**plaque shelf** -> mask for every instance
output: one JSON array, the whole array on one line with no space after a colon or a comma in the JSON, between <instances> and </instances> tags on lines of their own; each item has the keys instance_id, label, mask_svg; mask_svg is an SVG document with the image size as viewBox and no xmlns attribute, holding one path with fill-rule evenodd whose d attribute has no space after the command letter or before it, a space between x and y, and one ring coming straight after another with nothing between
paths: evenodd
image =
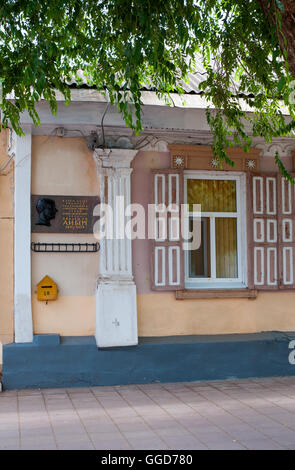
<instances>
[{"instance_id":1,"label":"plaque shelf","mask_svg":"<svg viewBox=\"0 0 295 470\"><path fill-rule=\"evenodd\" d=\"M99 251L100 247L100 243L41 243L31 242L31 251L43 253L45 252L60 253L94 253Z\"/></svg>"}]
</instances>

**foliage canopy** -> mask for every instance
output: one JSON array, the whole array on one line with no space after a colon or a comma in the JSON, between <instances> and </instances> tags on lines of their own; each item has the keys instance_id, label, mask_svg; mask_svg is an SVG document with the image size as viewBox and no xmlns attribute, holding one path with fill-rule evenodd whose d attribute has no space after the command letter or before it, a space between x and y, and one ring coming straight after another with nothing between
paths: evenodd
<instances>
[{"instance_id":1,"label":"foliage canopy","mask_svg":"<svg viewBox=\"0 0 295 470\"><path fill-rule=\"evenodd\" d=\"M293 0L144 0L2 0L0 10L0 75L3 87L3 125L7 127L9 120L16 132L21 133L19 122L20 113L27 109L36 125L40 120L34 106L41 96L49 101L53 113L57 111L55 89L63 93L68 104L70 100L70 89L67 83L82 69L91 84L108 94L111 102L116 103L127 124L139 132L141 128L141 95L143 86L148 85L161 97L172 92L182 92L182 80L187 80L187 73L194 70L196 63L204 69L204 79L200 87L204 96L215 108L207 111L207 119L214 133L214 150L220 159L227 159L225 149L231 145L241 145L246 151L251 143L251 136L263 136L267 141L276 136L292 135L295 125L294 98L295 81L295 68L288 50L289 36L282 31L287 14L295 14L288 9ZM14 102L4 97L14 91ZM287 112L290 116L286 122L285 116ZM245 105L251 113L245 113Z\"/></svg>"}]
</instances>

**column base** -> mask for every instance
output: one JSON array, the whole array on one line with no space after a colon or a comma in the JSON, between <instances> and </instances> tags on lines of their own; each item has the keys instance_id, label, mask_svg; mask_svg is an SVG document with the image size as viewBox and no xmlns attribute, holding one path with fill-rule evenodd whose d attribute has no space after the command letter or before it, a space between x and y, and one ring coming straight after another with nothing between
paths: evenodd
<instances>
[{"instance_id":1,"label":"column base","mask_svg":"<svg viewBox=\"0 0 295 470\"><path fill-rule=\"evenodd\" d=\"M136 285L131 280L130 282L115 280L109 281L100 281L97 287L96 298L96 331L95 335L97 346L103 348L110 347L138 345L137 317L136 294Z\"/></svg>"}]
</instances>

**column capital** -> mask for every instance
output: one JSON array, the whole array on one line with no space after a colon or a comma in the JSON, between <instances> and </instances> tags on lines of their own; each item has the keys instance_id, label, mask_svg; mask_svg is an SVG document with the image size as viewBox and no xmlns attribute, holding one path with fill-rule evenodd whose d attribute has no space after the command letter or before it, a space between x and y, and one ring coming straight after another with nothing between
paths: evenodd
<instances>
[{"instance_id":1,"label":"column capital","mask_svg":"<svg viewBox=\"0 0 295 470\"><path fill-rule=\"evenodd\" d=\"M98 148L94 150L93 155L97 165L100 168L110 168L117 169L124 168L129 169L131 163L138 151L139 150L127 149L117 149L119 148L104 149Z\"/></svg>"},{"instance_id":2,"label":"column capital","mask_svg":"<svg viewBox=\"0 0 295 470\"><path fill-rule=\"evenodd\" d=\"M110 179L117 179L123 177L129 177L131 174L133 170L132 168L122 168L104 167L100 167L99 170L101 174L101 175L106 176Z\"/></svg>"}]
</instances>

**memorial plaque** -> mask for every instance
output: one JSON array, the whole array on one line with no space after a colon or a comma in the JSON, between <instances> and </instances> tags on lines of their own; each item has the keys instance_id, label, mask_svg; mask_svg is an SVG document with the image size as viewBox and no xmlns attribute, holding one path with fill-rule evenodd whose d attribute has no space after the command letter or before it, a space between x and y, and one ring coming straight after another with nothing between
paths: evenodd
<instances>
[{"instance_id":1,"label":"memorial plaque","mask_svg":"<svg viewBox=\"0 0 295 470\"><path fill-rule=\"evenodd\" d=\"M36 233L83 233L87 234L92 233L95 222L98 220L98 216L93 215L94 208L100 203L99 197L95 196L63 196L31 195L31 232Z\"/></svg>"}]
</instances>

